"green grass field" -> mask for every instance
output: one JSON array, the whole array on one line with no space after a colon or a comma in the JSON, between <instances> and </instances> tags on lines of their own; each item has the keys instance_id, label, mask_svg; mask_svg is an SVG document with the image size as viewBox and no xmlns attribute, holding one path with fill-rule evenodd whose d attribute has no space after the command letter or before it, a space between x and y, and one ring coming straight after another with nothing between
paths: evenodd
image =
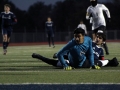
<instances>
[{"instance_id":1,"label":"green grass field","mask_svg":"<svg viewBox=\"0 0 120 90\"><path fill-rule=\"evenodd\" d=\"M32 53L38 53L46 57L51 58L52 58L53 54L59 50L63 45L56 45L56 47L54 48L49 48L48 45L37 45L35 46L12 46L8 48L8 52L7 55L1 55L3 54L2 49L2 47L0 47L0 83L3 84L19 84L28 83L32 84L37 83L63 83L61 84L68 83L78 83L76 84L85 83L120 83L120 65L117 67L102 67L101 70L96 70L84 69L77 69L70 71L65 71L62 69L58 69L43 62L39 60L35 59L31 57ZM120 63L120 43L108 43L110 54L110 55L104 57L107 59L111 59L116 56Z\"/></svg>"}]
</instances>

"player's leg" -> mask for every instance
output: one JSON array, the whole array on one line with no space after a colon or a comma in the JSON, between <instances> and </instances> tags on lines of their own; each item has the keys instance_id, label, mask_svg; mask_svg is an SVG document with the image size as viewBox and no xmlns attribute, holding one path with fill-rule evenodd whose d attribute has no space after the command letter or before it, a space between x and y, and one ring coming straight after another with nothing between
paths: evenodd
<instances>
[{"instance_id":1,"label":"player's leg","mask_svg":"<svg viewBox=\"0 0 120 90\"><path fill-rule=\"evenodd\" d=\"M90 68L90 63L88 59L86 59L83 64L81 68Z\"/></svg>"},{"instance_id":2,"label":"player's leg","mask_svg":"<svg viewBox=\"0 0 120 90\"><path fill-rule=\"evenodd\" d=\"M119 65L119 63L116 57L112 58L114 59L108 60L109 61L107 65L105 66L113 66L114 67Z\"/></svg>"},{"instance_id":3,"label":"player's leg","mask_svg":"<svg viewBox=\"0 0 120 90\"><path fill-rule=\"evenodd\" d=\"M48 43L50 48L51 46L50 38L51 38L49 34L48 35Z\"/></svg>"},{"instance_id":4,"label":"player's leg","mask_svg":"<svg viewBox=\"0 0 120 90\"><path fill-rule=\"evenodd\" d=\"M33 53L32 56L34 58L41 60L46 63L54 66L57 66L58 60L51 59L44 57L39 54Z\"/></svg>"},{"instance_id":5,"label":"player's leg","mask_svg":"<svg viewBox=\"0 0 120 90\"><path fill-rule=\"evenodd\" d=\"M95 38L96 36L94 32L92 35L93 43L95 40Z\"/></svg>"},{"instance_id":6,"label":"player's leg","mask_svg":"<svg viewBox=\"0 0 120 90\"><path fill-rule=\"evenodd\" d=\"M61 67L62 68L63 67L60 61L58 60L51 59L44 57L39 54L33 53L32 56L34 58L36 58L43 61L44 62L50 65L52 65L56 67ZM65 60L66 64L70 65L69 61L67 60Z\"/></svg>"},{"instance_id":7,"label":"player's leg","mask_svg":"<svg viewBox=\"0 0 120 90\"><path fill-rule=\"evenodd\" d=\"M55 48L54 41L54 37L51 37L51 41L52 41L53 48Z\"/></svg>"},{"instance_id":8,"label":"player's leg","mask_svg":"<svg viewBox=\"0 0 120 90\"><path fill-rule=\"evenodd\" d=\"M51 32L51 40L53 47L54 48L55 48L54 43L54 34L55 33Z\"/></svg>"},{"instance_id":9,"label":"player's leg","mask_svg":"<svg viewBox=\"0 0 120 90\"><path fill-rule=\"evenodd\" d=\"M99 60L102 64L102 66L106 66L107 65L109 61L107 60Z\"/></svg>"},{"instance_id":10,"label":"player's leg","mask_svg":"<svg viewBox=\"0 0 120 90\"><path fill-rule=\"evenodd\" d=\"M102 42L104 43L102 44L104 49L106 53L106 55L109 55L109 52L108 47L106 42ZM99 27L99 30L102 30L104 34L105 32L106 27L102 25L102 26ZM106 35L106 34L105 33L105 35Z\"/></svg>"},{"instance_id":11,"label":"player's leg","mask_svg":"<svg viewBox=\"0 0 120 90\"><path fill-rule=\"evenodd\" d=\"M6 47L8 47L10 42L10 38L12 33L11 29L9 32L8 30L7 36L7 40Z\"/></svg>"},{"instance_id":12,"label":"player's leg","mask_svg":"<svg viewBox=\"0 0 120 90\"><path fill-rule=\"evenodd\" d=\"M89 60L87 59L86 59L82 66L82 68L90 68L91 65ZM101 62L98 60L94 60L95 65L96 65L100 67L102 66L102 62Z\"/></svg>"},{"instance_id":13,"label":"player's leg","mask_svg":"<svg viewBox=\"0 0 120 90\"><path fill-rule=\"evenodd\" d=\"M7 30L3 29L2 31L3 41L3 55L6 55L7 51L7 46L6 48L7 40Z\"/></svg>"},{"instance_id":14,"label":"player's leg","mask_svg":"<svg viewBox=\"0 0 120 90\"><path fill-rule=\"evenodd\" d=\"M64 59L68 60L68 54L67 54L63 56L64 58ZM57 58L57 53L54 53L53 58Z\"/></svg>"},{"instance_id":15,"label":"player's leg","mask_svg":"<svg viewBox=\"0 0 120 90\"><path fill-rule=\"evenodd\" d=\"M106 53L106 55L109 55L109 52L108 47L106 42L103 42L103 47Z\"/></svg>"},{"instance_id":16,"label":"player's leg","mask_svg":"<svg viewBox=\"0 0 120 90\"><path fill-rule=\"evenodd\" d=\"M96 39L96 35L98 31L98 28L96 28L96 29L92 31L92 36L93 42L97 41L94 39Z\"/></svg>"}]
</instances>

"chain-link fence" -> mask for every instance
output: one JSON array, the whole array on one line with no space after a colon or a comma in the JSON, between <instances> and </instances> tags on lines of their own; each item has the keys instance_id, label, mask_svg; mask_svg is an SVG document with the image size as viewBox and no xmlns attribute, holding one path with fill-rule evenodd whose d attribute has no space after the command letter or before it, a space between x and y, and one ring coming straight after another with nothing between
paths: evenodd
<instances>
[{"instance_id":1,"label":"chain-link fence","mask_svg":"<svg viewBox=\"0 0 120 90\"><path fill-rule=\"evenodd\" d=\"M24 43L29 42L46 42L47 40L46 34L43 32L39 33L41 32L37 33L36 32L34 33L12 33L11 40L12 43L22 43L26 42ZM57 42L63 42L68 41L73 38L73 32L56 32L55 35L54 40ZM106 31L107 40L120 40L120 30L108 30L110 31ZM90 36L92 36L92 32L88 32L88 36L92 37ZM2 44L2 34L0 34L0 38L1 36L0 41Z\"/></svg>"}]
</instances>

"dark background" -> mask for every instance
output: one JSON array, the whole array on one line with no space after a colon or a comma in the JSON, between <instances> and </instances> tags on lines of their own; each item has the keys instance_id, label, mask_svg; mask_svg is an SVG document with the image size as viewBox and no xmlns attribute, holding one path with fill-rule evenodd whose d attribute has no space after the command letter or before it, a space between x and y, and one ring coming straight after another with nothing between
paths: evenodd
<instances>
[{"instance_id":1,"label":"dark background","mask_svg":"<svg viewBox=\"0 0 120 90\"><path fill-rule=\"evenodd\" d=\"M48 16L52 17L53 23L54 21L55 27L56 32L72 31L76 28L80 21L82 19L86 25L88 29L88 31L91 31L90 25L88 21L85 19L86 13L86 9L87 11L88 6L90 6L90 1L88 0L69 0L59 1L54 4L55 5L51 4L47 5L42 2L39 2L39 1L31 5L26 11L24 10L19 9L15 4L8 0L0 0L0 12L4 11L4 4L8 3L9 4L11 5L11 11L17 16L18 22L14 27L14 31L12 32L36 32L37 29L37 32L44 32L45 28L45 23ZM111 23L107 23L107 30L119 30L120 28L119 21L120 23L120 0L113 0L113 2L104 2L103 5L104 3L109 10L110 10L111 18ZM98 2L101 3L103 2ZM106 13L105 16L106 18Z\"/></svg>"}]
</instances>

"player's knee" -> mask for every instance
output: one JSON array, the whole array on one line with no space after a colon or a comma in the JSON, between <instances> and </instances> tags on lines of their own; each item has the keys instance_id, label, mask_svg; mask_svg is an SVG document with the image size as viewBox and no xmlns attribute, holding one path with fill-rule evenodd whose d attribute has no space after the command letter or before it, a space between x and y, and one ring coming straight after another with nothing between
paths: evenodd
<instances>
[{"instance_id":1,"label":"player's knee","mask_svg":"<svg viewBox=\"0 0 120 90\"><path fill-rule=\"evenodd\" d=\"M7 41L7 37L5 36L3 36L3 41L6 42Z\"/></svg>"}]
</instances>

